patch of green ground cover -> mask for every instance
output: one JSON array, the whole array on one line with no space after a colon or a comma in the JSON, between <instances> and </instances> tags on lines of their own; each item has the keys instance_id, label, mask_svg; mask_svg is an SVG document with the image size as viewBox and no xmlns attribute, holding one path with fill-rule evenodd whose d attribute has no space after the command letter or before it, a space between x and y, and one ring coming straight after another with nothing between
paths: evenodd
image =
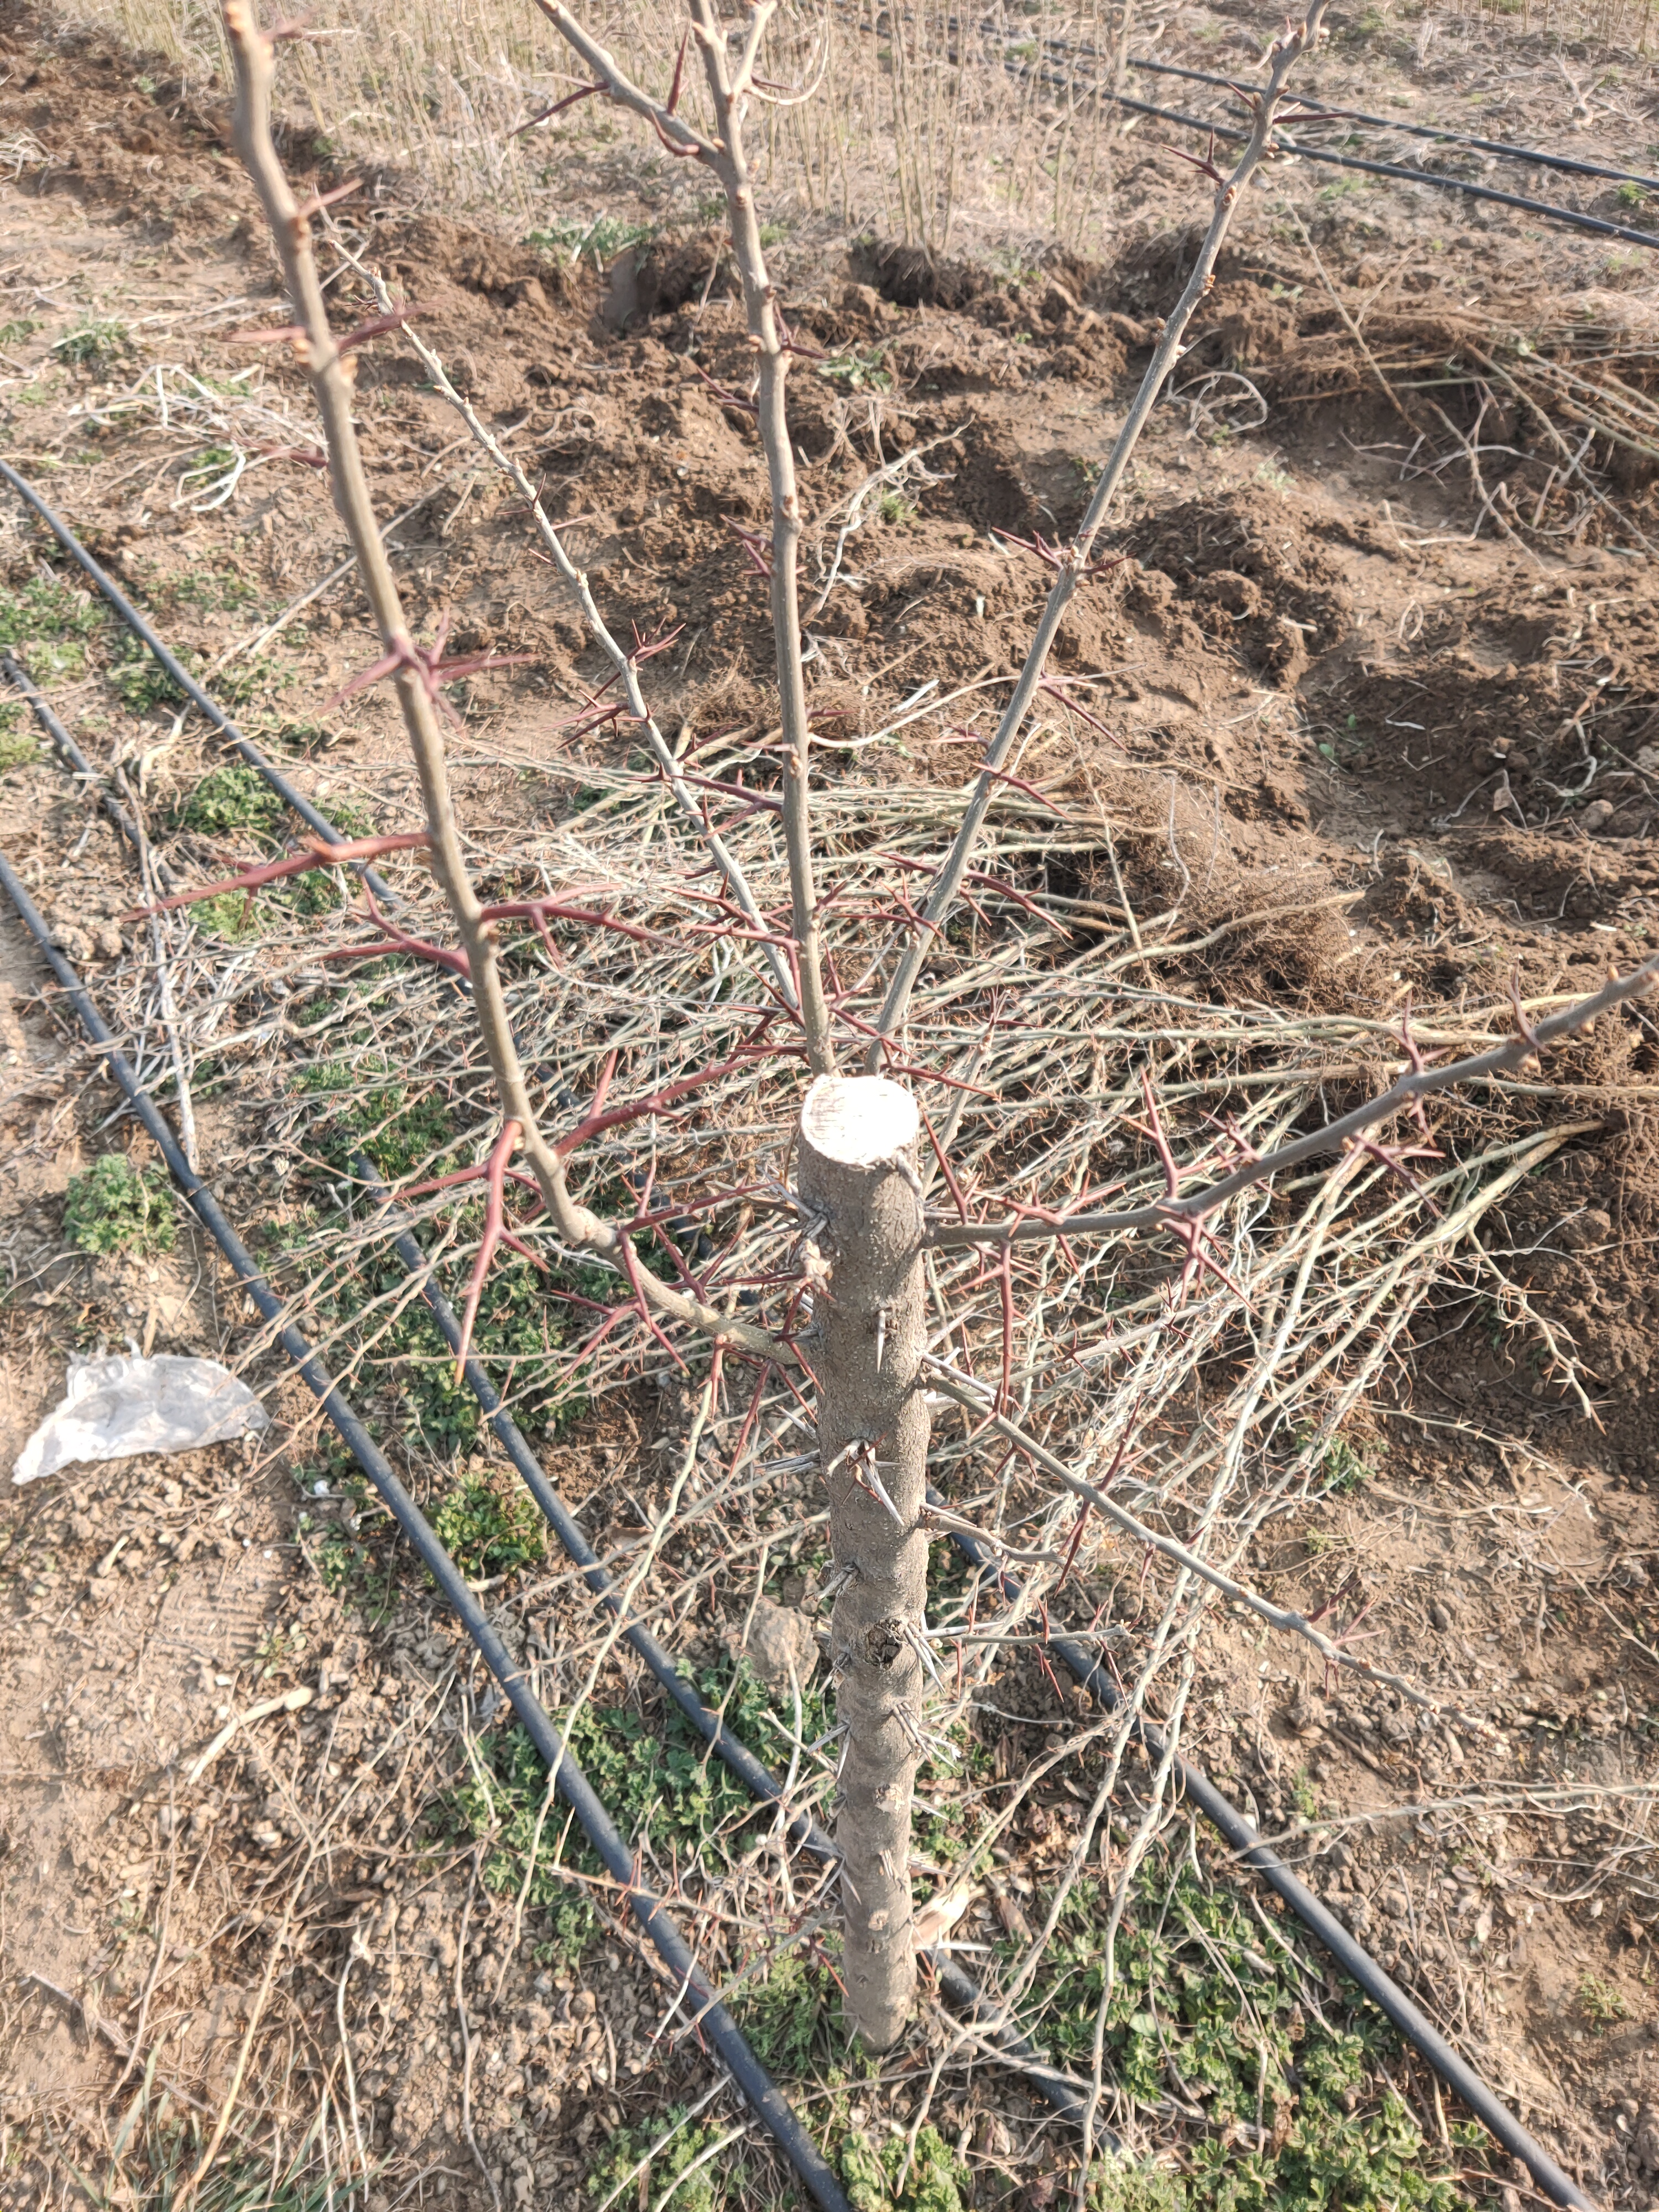
<instances>
[{"instance_id":1,"label":"patch of green ground cover","mask_svg":"<svg viewBox=\"0 0 1659 2212\"><path fill-rule=\"evenodd\" d=\"M547 1530L539 1511L517 1476L510 1469L491 1467L468 1470L447 1494L432 1516L434 1531L462 1571L471 1581L496 1579L542 1559L545 1548Z\"/></svg>"},{"instance_id":2,"label":"patch of green ground cover","mask_svg":"<svg viewBox=\"0 0 1659 2212\"><path fill-rule=\"evenodd\" d=\"M643 1838L660 1862L686 1869L706 1851L746 1845L752 1825L775 1818L772 1807L757 1803L672 1705L654 1718L625 1707L584 1706L570 1731L570 1748L627 1842ZM524 1886L546 1788L546 1769L528 1735L516 1724L489 1738L477 1773L450 1799L444 1818L453 1832L489 1839L482 1879L498 1893L516 1898ZM568 1960L579 1955L598 1924L589 1895L559 1873L554 1856L566 1814L557 1808L544 1823L526 1899L544 1915L547 1954ZM727 1690L726 1723L753 1747L765 1741L758 1715L768 1707L784 1718L781 1708L744 1662L721 1660L693 1677L704 1703L717 1710ZM822 2004L817 1992L810 1997L814 2025L803 2027L804 1997L786 1976L775 1995L757 2001L784 2044L811 2037ZM600 1863L576 1830L565 1843L562 1864L579 1875L598 1875ZM822 1692L803 1715L807 1729L828 1711Z\"/></svg>"},{"instance_id":3,"label":"patch of green ground cover","mask_svg":"<svg viewBox=\"0 0 1659 2212\"><path fill-rule=\"evenodd\" d=\"M0 590L0 649L12 653L38 685L47 686L55 679L74 678L84 674L88 665L87 643L104 627L106 618L103 605L87 591L41 568L15 589Z\"/></svg>"},{"instance_id":4,"label":"patch of green ground cover","mask_svg":"<svg viewBox=\"0 0 1659 2212\"><path fill-rule=\"evenodd\" d=\"M1211 2131L1190 2145L1183 2173L1109 2169L1089 2203L1099 2212L1145 2205L1179 2212L1454 2212L1467 2203L1446 2148L1429 2141L1393 2081L1401 2051L1396 2032L1351 1984L1334 1995L1268 1916L1252 1913L1245 1891L1197 1872L1183 1832L1149 1854L1115 1942L1113 1988L1106 2005L1103 2046L1107 2077L1144 2108L1166 2106L1171 2087L1207 2112ZM1109 1892L1087 1878L1074 1886L1024 2012L1027 2030L1055 2064L1088 2078L1105 1978L1104 1939ZM1486 2140L1472 2122L1453 2139L1473 2146Z\"/></svg>"},{"instance_id":5,"label":"patch of green ground cover","mask_svg":"<svg viewBox=\"0 0 1659 2212\"><path fill-rule=\"evenodd\" d=\"M100 1155L86 1170L69 1180L64 1213L64 1228L68 1239L82 1250L101 1257L129 1253L136 1257L150 1257L173 1249L175 1227L172 1188L166 1171L159 1167L138 1169L125 1153Z\"/></svg>"}]
</instances>

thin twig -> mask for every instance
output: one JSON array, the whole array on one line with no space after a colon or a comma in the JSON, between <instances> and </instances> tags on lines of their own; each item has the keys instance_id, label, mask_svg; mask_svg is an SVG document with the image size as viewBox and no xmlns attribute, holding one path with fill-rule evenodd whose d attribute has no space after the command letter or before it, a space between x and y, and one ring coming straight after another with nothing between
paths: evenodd
<instances>
[{"instance_id":1,"label":"thin twig","mask_svg":"<svg viewBox=\"0 0 1659 2212\"><path fill-rule=\"evenodd\" d=\"M1255 100L1255 118L1249 140L1231 175L1218 183L1212 221L1179 301L1171 313L1072 544L1055 558L1056 575L1018 681L987 751L979 781L924 913L927 929L914 931L888 988L865 1066L872 1073L882 1066L884 1043L900 1030L931 939L953 907L997 789L997 777L1020 732L1070 600L1089 572L1094 543L1168 375L1180 356L1185 329L1212 283L1214 267L1241 195L1271 149L1273 127L1285 79L1299 57L1318 43L1325 0L1314 0L1304 22L1288 28L1271 46L1269 82Z\"/></svg>"}]
</instances>

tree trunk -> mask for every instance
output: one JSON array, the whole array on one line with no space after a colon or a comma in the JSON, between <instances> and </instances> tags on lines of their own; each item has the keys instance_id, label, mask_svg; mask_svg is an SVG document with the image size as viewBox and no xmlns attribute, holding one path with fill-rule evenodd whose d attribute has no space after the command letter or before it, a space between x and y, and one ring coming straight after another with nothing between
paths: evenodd
<instances>
[{"instance_id":1,"label":"tree trunk","mask_svg":"<svg viewBox=\"0 0 1659 2212\"><path fill-rule=\"evenodd\" d=\"M925 1324L921 1207L915 1163L919 1113L909 1092L882 1077L822 1077L812 1084L801 1114L799 1178L802 1200L825 1224L816 1239L832 1271L816 1303L811 1360L818 1379L818 1443L830 1491L831 1542L836 1570L849 1574L835 1605L831 1629L838 1719L845 1727L836 1834L841 1852L848 2021L871 2048L885 2050L902 2034L912 2003L915 1979L909 1870L911 1802L922 1723L927 1540L919 1524L924 1504L929 1417L919 1370Z\"/></svg>"}]
</instances>

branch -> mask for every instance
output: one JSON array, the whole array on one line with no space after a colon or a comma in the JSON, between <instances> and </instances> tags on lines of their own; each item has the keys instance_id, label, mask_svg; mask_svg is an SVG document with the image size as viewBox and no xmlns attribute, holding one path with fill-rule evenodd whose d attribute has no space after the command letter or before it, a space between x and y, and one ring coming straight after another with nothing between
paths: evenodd
<instances>
[{"instance_id":1,"label":"branch","mask_svg":"<svg viewBox=\"0 0 1659 2212\"><path fill-rule=\"evenodd\" d=\"M537 0L537 4L593 73L607 96L615 103L630 108L652 125L660 140L670 151L713 162L722 149L703 137L666 106L630 83L609 52L597 43L556 0Z\"/></svg>"},{"instance_id":2,"label":"branch","mask_svg":"<svg viewBox=\"0 0 1659 2212\"><path fill-rule=\"evenodd\" d=\"M696 155L714 170L725 192L734 257L740 276L750 343L757 357L756 416L772 495L769 576L783 745L784 831L791 889L792 927L799 977L798 1000L812 1073L833 1073L836 1060L822 976L822 942L811 851L809 797L809 734L798 591L798 556L803 522L785 408L785 383L790 348L764 258L741 121L760 41L777 0L761 0L751 8L744 46L734 69L728 69L724 28L710 0L691 0L692 26L720 136L707 140L631 82L556 0L538 0L538 5L605 87L611 100L643 116L669 150Z\"/></svg>"},{"instance_id":3,"label":"branch","mask_svg":"<svg viewBox=\"0 0 1659 2212\"><path fill-rule=\"evenodd\" d=\"M1438 1067L1429 1068L1402 1023L1408 1066L1387 1090L1324 1127L1247 1162L1206 1188L1182 1198L1174 1195L1120 1212L1058 1214L1042 1219L1012 1216L996 1224L937 1221L929 1225L928 1242L938 1247L1021 1242L1063 1235L1122 1233L1194 1224L1243 1191L1303 1162L1363 1140L1363 1133L1402 1109L1416 1109L1425 1095L1520 1068L1544 1048L1588 1026L1604 1012L1650 994L1659 983L1659 954L1655 954L1626 977L1613 977L1598 993L1529 1028L1504 1045ZM1171 1166L1166 1150L1164 1164L1169 1181ZM1396 1159L1384 1163L1403 1173Z\"/></svg>"},{"instance_id":4,"label":"branch","mask_svg":"<svg viewBox=\"0 0 1659 2212\"><path fill-rule=\"evenodd\" d=\"M276 881L318 868L376 859L390 853L430 847L429 836L424 831L343 840L330 846L313 832L301 837L301 851L280 860L253 866L234 877L174 895L121 916L126 921L235 891L249 892Z\"/></svg>"},{"instance_id":5,"label":"branch","mask_svg":"<svg viewBox=\"0 0 1659 2212\"><path fill-rule=\"evenodd\" d=\"M1276 1605L1237 1581L1174 1539L1154 1530L1068 1467L1016 1424L994 1411L990 1389L972 1383L934 1355L924 1352L921 1358L934 1389L957 1403L1133 1540L1160 1553L1279 1631L1301 1636L1316 1648L1330 1666L1354 1672L1376 1685L1395 1690L1413 1704L1437 1716L1449 1716L1488 1736L1494 1733L1490 1724L1454 1705L1445 1705L1416 1686L1406 1677L1371 1667L1344 1649L1340 1640L1328 1636L1304 1614Z\"/></svg>"},{"instance_id":6,"label":"branch","mask_svg":"<svg viewBox=\"0 0 1659 2212\"><path fill-rule=\"evenodd\" d=\"M738 860L708 823L647 704L638 675L640 655L622 647L599 613L586 574L575 564L542 505L538 489L449 380L441 358L417 332L406 326L404 334L428 373L440 396L460 416L475 441L519 491L556 568L574 592L589 629L615 672L605 687L620 679L626 692L628 716L643 732L682 812L703 836L734 900L757 928L764 930L763 918ZM798 1005L788 964L769 948L766 956L780 992L792 1010ZM368 282L383 307L391 305L391 295L379 276L354 257L342 241L341 248Z\"/></svg>"},{"instance_id":7,"label":"branch","mask_svg":"<svg viewBox=\"0 0 1659 2212\"><path fill-rule=\"evenodd\" d=\"M1180 356L1184 330L1212 283L1214 266L1243 191L1272 149L1273 131L1285 81L1297 58L1317 43L1326 0L1313 0L1304 21L1287 30L1270 49L1271 71L1267 85L1257 100L1251 133L1231 178L1218 184L1212 222L1182 294L1171 314L1076 535L1064 555L1056 556L1057 573L1019 677L988 750L979 781L924 914L927 923L937 928L956 900L996 790L996 778L1019 734L1070 600L1090 567L1093 544L1168 375ZM894 1034L902 1024L927 952L927 938L917 931L900 957L877 1024L882 1038ZM866 1073L880 1072L879 1042L870 1047L865 1063Z\"/></svg>"},{"instance_id":8,"label":"branch","mask_svg":"<svg viewBox=\"0 0 1659 2212\"><path fill-rule=\"evenodd\" d=\"M298 205L274 147L270 115L276 48L258 26L251 0L224 0L223 19L235 71L234 144L256 190L272 235L296 322L304 333L306 366L325 434L336 506L346 527L384 652L397 657L394 684L421 785L433 867L462 940L474 1006L493 1075L503 1122L517 1122L526 1161L561 1241L629 1273L632 1254L623 1231L573 1200L559 1156L538 1124L510 1021L499 970L496 923L487 918L467 869L449 786L446 753L430 667L416 649L379 529L352 417L352 383L328 319L307 217ZM671 1287L647 1272L642 1293L659 1314L757 1356L794 1365L793 1357L768 1334Z\"/></svg>"}]
</instances>

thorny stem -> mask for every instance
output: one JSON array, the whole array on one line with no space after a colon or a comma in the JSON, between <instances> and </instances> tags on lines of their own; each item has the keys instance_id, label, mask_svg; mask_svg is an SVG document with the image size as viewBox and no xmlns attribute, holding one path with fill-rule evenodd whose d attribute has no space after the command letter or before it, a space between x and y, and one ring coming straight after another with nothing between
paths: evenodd
<instances>
[{"instance_id":1,"label":"thorny stem","mask_svg":"<svg viewBox=\"0 0 1659 2212\"><path fill-rule=\"evenodd\" d=\"M615 637L601 615L586 573L576 564L542 504L538 489L453 385L436 352L409 325L402 334L428 371L441 398L461 416L473 439L520 495L556 568L574 592L593 638L611 665L624 688L629 720L642 731L679 808L704 839L735 902L750 922L763 931L764 921L739 862L712 825L684 775L646 701L635 659ZM769 945L763 949L780 994L793 1010L797 998L787 963ZM383 311L393 307L391 293L378 275L358 260L342 243L340 249L366 278Z\"/></svg>"},{"instance_id":2,"label":"thorny stem","mask_svg":"<svg viewBox=\"0 0 1659 2212\"><path fill-rule=\"evenodd\" d=\"M1434 1092L1519 1069L1544 1048L1590 1024L1602 1013L1650 993L1659 981L1659 954L1654 954L1624 977L1612 976L1600 991L1537 1024L1499 1047L1435 1068L1425 1066L1406 1024L1401 1032L1409 1063L1387 1090L1319 1129L1242 1165L1212 1184L1182 1198L1172 1194L1144 1206L1113 1212L1010 1216L1000 1223L980 1224L936 1220L929 1228L928 1243L935 1247L1012 1243L1079 1235L1125 1233L1194 1223L1251 1187L1322 1153L1345 1149L1370 1128Z\"/></svg>"},{"instance_id":3,"label":"thorny stem","mask_svg":"<svg viewBox=\"0 0 1659 2212\"><path fill-rule=\"evenodd\" d=\"M1218 184L1212 222L1180 299L1170 315L1072 544L1062 558L1019 676L985 757L979 780L923 915L927 928L915 932L896 965L864 1065L872 1073L883 1065L884 1043L901 1029L930 940L954 903L996 791L999 774L1024 724L1071 599L1086 574L1093 544L1169 374L1181 356L1184 329L1212 283L1215 264L1244 188L1272 149L1272 135L1285 81L1297 58L1317 43L1326 0L1314 0L1304 20L1273 44L1268 84L1255 99L1255 121L1232 176Z\"/></svg>"},{"instance_id":4,"label":"thorny stem","mask_svg":"<svg viewBox=\"0 0 1659 2212\"><path fill-rule=\"evenodd\" d=\"M473 1001L504 1119L519 1122L525 1154L562 1242L603 1258L631 1278L637 1272L640 1302L732 1346L773 1358L779 1355L770 1336L662 1283L650 1271L632 1269L623 1233L572 1198L557 1152L539 1127L513 1033L497 960L497 925L487 918L467 869L449 786L445 744L434 692L404 617L398 589L378 527L352 416L352 378L331 327L312 247L309 221L296 202L275 149L270 123L276 49L258 27L251 0L225 0L223 17L236 72L234 143L262 202L301 332L295 343L307 370L325 429L335 503L356 554L359 574L386 654L396 656L394 682L422 788L433 867L465 946Z\"/></svg>"},{"instance_id":5,"label":"thorny stem","mask_svg":"<svg viewBox=\"0 0 1659 2212\"><path fill-rule=\"evenodd\" d=\"M783 748L784 829L791 888L792 927L799 969L799 1007L812 1073L833 1073L836 1062L822 976L822 939L812 862L809 794L809 726L801 644L797 570L802 520L784 399L789 346L766 264L743 134L743 118L758 47L777 0L760 0L750 7L744 48L734 65L728 63L724 32L710 0L691 0L692 23L720 135L710 141L635 85L557 0L538 0L538 5L605 85L611 99L647 118L668 150L700 158L714 172L724 191L750 343L757 362L757 421L767 466L771 502L770 596Z\"/></svg>"}]
</instances>

